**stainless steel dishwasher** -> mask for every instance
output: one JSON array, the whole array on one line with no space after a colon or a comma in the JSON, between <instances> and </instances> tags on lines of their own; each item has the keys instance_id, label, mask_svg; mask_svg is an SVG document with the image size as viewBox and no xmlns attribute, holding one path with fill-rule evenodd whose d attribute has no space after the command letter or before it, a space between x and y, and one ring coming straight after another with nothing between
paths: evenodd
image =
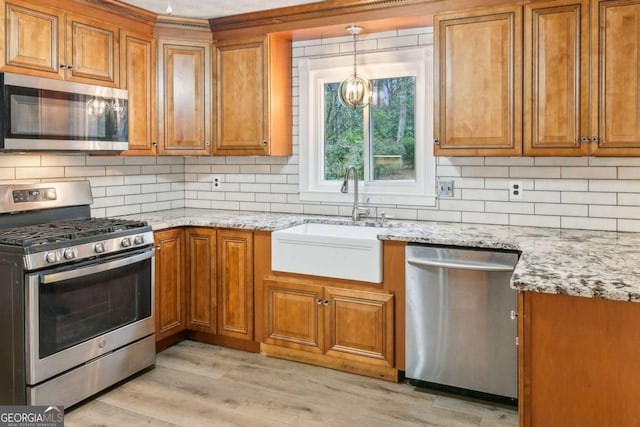
<instances>
[{"instance_id":1,"label":"stainless steel dishwasher","mask_svg":"<svg viewBox=\"0 0 640 427\"><path fill-rule=\"evenodd\" d=\"M414 384L512 404L517 403L517 292L510 288L510 278L519 255L513 252L408 244L406 252L406 376Z\"/></svg>"}]
</instances>

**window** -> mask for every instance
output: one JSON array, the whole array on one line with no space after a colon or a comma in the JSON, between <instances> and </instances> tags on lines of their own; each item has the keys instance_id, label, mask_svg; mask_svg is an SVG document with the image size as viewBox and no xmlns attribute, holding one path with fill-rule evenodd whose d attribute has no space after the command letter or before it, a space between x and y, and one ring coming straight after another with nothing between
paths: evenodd
<instances>
[{"instance_id":1,"label":"window","mask_svg":"<svg viewBox=\"0 0 640 427\"><path fill-rule=\"evenodd\" d=\"M372 101L367 108L356 110L343 106L338 100L337 91L340 82L352 72L352 57L305 59L299 60L300 80L300 200L311 201L351 202L353 195L339 192L346 168L351 165L357 166L363 202L368 198L370 203L435 205L435 165L432 153L433 130L432 125L432 55L430 46L419 49L358 55L358 72L371 80L373 89Z\"/></svg>"}]
</instances>

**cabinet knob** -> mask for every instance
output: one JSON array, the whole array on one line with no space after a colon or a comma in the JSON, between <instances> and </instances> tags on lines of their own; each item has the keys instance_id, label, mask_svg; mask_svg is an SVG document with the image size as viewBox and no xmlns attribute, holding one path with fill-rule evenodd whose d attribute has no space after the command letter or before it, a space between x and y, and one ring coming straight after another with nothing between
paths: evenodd
<instances>
[{"instance_id":1,"label":"cabinet knob","mask_svg":"<svg viewBox=\"0 0 640 427\"><path fill-rule=\"evenodd\" d=\"M67 65L65 64L61 64L58 66L62 69L66 69Z\"/></svg>"},{"instance_id":2,"label":"cabinet knob","mask_svg":"<svg viewBox=\"0 0 640 427\"><path fill-rule=\"evenodd\" d=\"M512 320L516 320L518 316L518 314L515 310L511 310L510 313L510 319Z\"/></svg>"},{"instance_id":3,"label":"cabinet knob","mask_svg":"<svg viewBox=\"0 0 640 427\"><path fill-rule=\"evenodd\" d=\"M324 300L323 303L326 307L327 306L329 305L329 300Z\"/></svg>"},{"instance_id":4,"label":"cabinet knob","mask_svg":"<svg viewBox=\"0 0 640 427\"><path fill-rule=\"evenodd\" d=\"M592 136L591 139L592 142L599 142L599 137L597 136Z\"/></svg>"},{"instance_id":5,"label":"cabinet knob","mask_svg":"<svg viewBox=\"0 0 640 427\"><path fill-rule=\"evenodd\" d=\"M261 145L264 147L266 147L268 144L269 143L265 140L261 142Z\"/></svg>"},{"instance_id":6,"label":"cabinet knob","mask_svg":"<svg viewBox=\"0 0 640 427\"><path fill-rule=\"evenodd\" d=\"M210 146L211 144L211 142L209 141L205 141L204 144L206 146Z\"/></svg>"},{"instance_id":7,"label":"cabinet knob","mask_svg":"<svg viewBox=\"0 0 640 427\"><path fill-rule=\"evenodd\" d=\"M580 140L581 140L582 143L587 143L589 140L589 138L585 136L582 136Z\"/></svg>"},{"instance_id":8,"label":"cabinet knob","mask_svg":"<svg viewBox=\"0 0 640 427\"><path fill-rule=\"evenodd\" d=\"M322 303L322 299L318 298L316 301L316 304L321 305Z\"/></svg>"},{"instance_id":9,"label":"cabinet knob","mask_svg":"<svg viewBox=\"0 0 640 427\"><path fill-rule=\"evenodd\" d=\"M437 145L441 144L440 143L440 140L436 138L436 139L433 140L433 143Z\"/></svg>"},{"instance_id":10,"label":"cabinet knob","mask_svg":"<svg viewBox=\"0 0 640 427\"><path fill-rule=\"evenodd\" d=\"M68 65L67 64L66 69L71 70L73 70L74 66L73 68L73 65Z\"/></svg>"},{"instance_id":11,"label":"cabinet knob","mask_svg":"<svg viewBox=\"0 0 640 427\"><path fill-rule=\"evenodd\" d=\"M155 245L155 250L158 251L161 249L161 245L157 245L156 247Z\"/></svg>"},{"instance_id":12,"label":"cabinet knob","mask_svg":"<svg viewBox=\"0 0 640 427\"><path fill-rule=\"evenodd\" d=\"M158 142L157 141L153 141L152 144L152 146L157 146L158 144Z\"/></svg>"}]
</instances>

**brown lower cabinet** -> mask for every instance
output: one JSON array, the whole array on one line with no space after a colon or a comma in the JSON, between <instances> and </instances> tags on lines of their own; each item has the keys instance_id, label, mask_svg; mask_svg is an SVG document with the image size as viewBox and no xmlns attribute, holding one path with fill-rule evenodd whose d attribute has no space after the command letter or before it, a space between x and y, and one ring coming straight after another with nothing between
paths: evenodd
<instances>
[{"instance_id":1,"label":"brown lower cabinet","mask_svg":"<svg viewBox=\"0 0 640 427\"><path fill-rule=\"evenodd\" d=\"M209 227L190 227L165 230L155 233L156 249L155 269L156 317L156 339L160 341L186 330L212 335L220 335L242 340L253 340L253 235L252 231L216 229Z\"/></svg>"},{"instance_id":2,"label":"brown lower cabinet","mask_svg":"<svg viewBox=\"0 0 640 427\"><path fill-rule=\"evenodd\" d=\"M282 357L287 357L287 352L279 352L276 347L317 354L318 358L306 358L303 353L288 353L288 358L299 359L306 362L320 364L338 369L351 370L368 375L384 377L387 373L382 369L363 372L358 369L367 366L385 368L394 368L394 296L390 294L292 282L278 279L264 279L264 326L265 330L263 351Z\"/></svg>"},{"instance_id":3,"label":"brown lower cabinet","mask_svg":"<svg viewBox=\"0 0 640 427\"><path fill-rule=\"evenodd\" d=\"M638 412L638 397L640 393L640 304L628 302L523 291L520 295L520 425L533 427L576 426L640 426Z\"/></svg>"},{"instance_id":4,"label":"brown lower cabinet","mask_svg":"<svg viewBox=\"0 0 640 427\"><path fill-rule=\"evenodd\" d=\"M170 229L155 233L154 239L155 249L155 304L156 340L158 341L183 331L186 323L185 313L184 258L184 234L182 229Z\"/></svg>"}]
</instances>

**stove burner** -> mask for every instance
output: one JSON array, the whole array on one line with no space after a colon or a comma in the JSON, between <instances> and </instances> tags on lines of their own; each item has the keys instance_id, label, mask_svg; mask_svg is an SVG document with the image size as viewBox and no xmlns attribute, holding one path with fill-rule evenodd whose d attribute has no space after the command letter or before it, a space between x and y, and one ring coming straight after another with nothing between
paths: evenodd
<instances>
[{"instance_id":1,"label":"stove burner","mask_svg":"<svg viewBox=\"0 0 640 427\"><path fill-rule=\"evenodd\" d=\"M0 229L0 244L25 247L30 247L43 244L65 241L71 241L76 239L143 227L148 224L144 221L104 218L91 218L83 220L72 220Z\"/></svg>"}]
</instances>

